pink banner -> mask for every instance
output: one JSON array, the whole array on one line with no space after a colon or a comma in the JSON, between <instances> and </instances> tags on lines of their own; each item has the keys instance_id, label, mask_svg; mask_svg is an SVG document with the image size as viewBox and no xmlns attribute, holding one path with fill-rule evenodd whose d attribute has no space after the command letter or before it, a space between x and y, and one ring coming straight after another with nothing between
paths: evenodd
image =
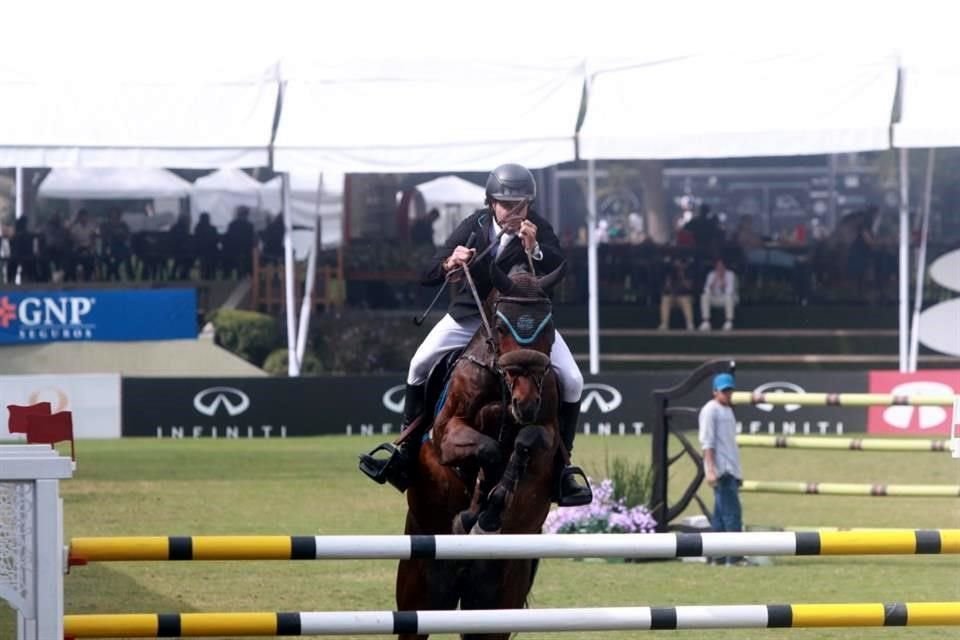
<instances>
[{"instance_id":1,"label":"pink banner","mask_svg":"<svg viewBox=\"0 0 960 640\"><path fill-rule=\"evenodd\" d=\"M949 436L953 406L902 406L877 406L868 408L868 430L869 434L896 435ZM869 388L871 393L880 393L907 396L940 396L960 393L960 370L925 370L910 374L893 371L870 371L869 376Z\"/></svg>"}]
</instances>

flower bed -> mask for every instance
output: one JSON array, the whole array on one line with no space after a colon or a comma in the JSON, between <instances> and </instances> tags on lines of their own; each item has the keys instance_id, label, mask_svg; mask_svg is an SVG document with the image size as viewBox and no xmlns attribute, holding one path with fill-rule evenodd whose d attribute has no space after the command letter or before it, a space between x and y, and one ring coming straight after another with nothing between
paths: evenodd
<instances>
[{"instance_id":1,"label":"flower bed","mask_svg":"<svg viewBox=\"0 0 960 640\"><path fill-rule=\"evenodd\" d=\"M572 507L552 510L548 515L543 528L544 533L653 533L657 524L645 505L628 506L623 498L615 499L614 482L609 479L605 479L598 485L591 483L594 488L594 498L591 504L580 507Z\"/></svg>"}]
</instances>

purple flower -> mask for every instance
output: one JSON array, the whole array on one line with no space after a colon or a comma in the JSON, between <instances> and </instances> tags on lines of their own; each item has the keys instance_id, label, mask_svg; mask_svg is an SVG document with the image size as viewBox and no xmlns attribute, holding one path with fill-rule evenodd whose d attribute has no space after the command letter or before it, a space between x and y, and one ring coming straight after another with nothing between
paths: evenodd
<instances>
[{"instance_id":1,"label":"purple flower","mask_svg":"<svg viewBox=\"0 0 960 640\"><path fill-rule=\"evenodd\" d=\"M543 527L544 533L650 533L655 530L656 522L645 505L627 507L622 499L614 500L614 486L612 480L606 479L596 485L591 478L591 483L594 487L594 499L591 504L579 507L556 509L548 514Z\"/></svg>"}]
</instances>

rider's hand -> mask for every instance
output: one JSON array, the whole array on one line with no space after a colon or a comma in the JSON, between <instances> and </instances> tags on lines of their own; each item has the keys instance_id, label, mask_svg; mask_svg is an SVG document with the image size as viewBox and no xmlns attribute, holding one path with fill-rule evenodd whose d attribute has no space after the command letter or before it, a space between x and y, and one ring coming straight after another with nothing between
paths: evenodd
<instances>
[{"instance_id":1,"label":"rider's hand","mask_svg":"<svg viewBox=\"0 0 960 640\"><path fill-rule=\"evenodd\" d=\"M447 259L443 263L442 267L445 272L451 271L468 263L473 257L477 250L462 245L458 245Z\"/></svg>"},{"instance_id":2,"label":"rider's hand","mask_svg":"<svg viewBox=\"0 0 960 640\"><path fill-rule=\"evenodd\" d=\"M524 219L520 225L518 233L525 249L528 252L532 252L537 244L537 233L538 229L536 225L528 219Z\"/></svg>"}]
</instances>

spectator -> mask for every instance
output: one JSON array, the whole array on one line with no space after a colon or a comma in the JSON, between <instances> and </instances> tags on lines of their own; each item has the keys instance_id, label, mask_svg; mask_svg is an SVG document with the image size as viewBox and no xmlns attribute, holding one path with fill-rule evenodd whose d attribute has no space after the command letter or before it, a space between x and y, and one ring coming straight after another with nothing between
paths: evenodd
<instances>
[{"instance_id":1,"label":"spectator","mask_svg":"<svg viewBox=\"0 0 960 640\"><path fill-rule=\"evenodd\" d=\"M190 217L188 213L180 213L176 222L167 232L168 246L173 259L172 274L172 279L179 280L185 280L189 279L194 260L192 241L190 230Z\"/></svg>"},{"instance_id":2,"label":"spectator","mask_svg":"<svg viewBox=\"0 0 960 640\"><path fill-rule=\"evenodd\" d=\"M236 208L235 218L228 226L223 242L224 276L230 278L235 270L237 277L242 278L252 274L252 252L255 245L255 234L253 225L249 220L250 209L244 205Z\"/></svg>"},{"instance_id":3,"label":"spectator","mask_svg":"<svg viewBox=\"0 0 960 640\"><path fill-rule=\"evenodd\" d=\"M664 280L660 308L660 330L665 330L669 328L670 311L674 305L679 306L683 313L687 330L694 330L694 323L692 305L693 283L688 271L687 262L680 258L673 258Z\"/></svg>"},{"instance_id":4,"label":"spectator","mask_svg":"<svg viewBox=\"0 0 960 640\"><path fill-rule=\"evenodd\" d=\"M205 280L210 280L215 278L217 266L220 258L219 237L217 230L210 222L210 213L202 212L194 229L194 245L200 264L200 277Z\"/></svg>"},{"instance_id":5,"label":"spectator","mask_svg":"<svg viewBox=\"0 0 960 640\"><path fill-rule=\"evenodd\" d=\"M733 329L734 309L737 302L736 279L735 274L727 269L722 259L716 259L714 268L707 276L701 299L701 309L702 321L699 329L706 331L711 330L711 307L723 307L725 312L725 322L723 326L724 331Z\"/></svg>"},{"instance_id":6,"label":"spectator","mask_svg":"<svg viewBox=\"0 0 960 640\"><path fill-rule=\"evenodd\" d=\"M438 209L434 208L428 212L426 216L418 217L411 226L410 235L411 243L414 248L423 246L433 248L434 246L433 230L434 224L440 217L440 213Z\"/></svg>"},{"instance_id":7,"label":"spectator","mask_svg":"<svg viewBox=\"0 0 960 640\"><path fill-rule=\"evenodd\" d=\"M34 240L35 236L29 231L27 217L22 217L16 220L14 228L14 234L10 242L10 254L7 264L7 283L15 282L18 269L20 270L21 280L27 282L37 280L37 253Z\"/></svg>"},{"instance_id":8,"label":"spectator","mask_svg":"<svg viewBox=\"0 0 960 640\"><path fill-rule=\"evenodd\" d=\"M43 230L43 252L42 267L45 274L49 272L50 276L44 278L54 282L62 282L70 263L70 237L59 213L55 213L47 220Z\"/></svg>"},{"instance_id":9,"label":"spectator","mask_svg":"<svg viewBox=\"0 0 960 640\"><path fill-rule=\"evenodd\" d=\"M285 232L283 214L279 212L260 234L261 242L261 262L265 264L278 264L282 263L284 254L284 247L283 245Z\"/></svg>"},{"instance_id":10,"label":"spectator","mask_svg":"<svg viewBox=\"0 0 960 640\"><path fill-rule=\"evenodd\" d=\"M714 489L715 501L711 524L714 531L723 532L740 532L742 528L742 510L739 497L739 489L742 483L742 474L739 452L736 441L736 422L731 400L735 385L734 377L729 373L720 373L713 378L713 397L699 411L699 439L703 454L704 471L707 483ZM716 558L715 563L728 565L745 564L745 558Z\"/></svg>"},{"instance_id":11,"label":"spectator","mask_svg":"<svg viewBox=\"0 0 960 640\"><path fill-rule=\"evenodd\" d=\"M119 209L112 209L109 214L108 220L101 225L100 231L103 248L103 256L106 267L105 280L114 279L121 280L120 271L121 264L128 280L134 280L134 275L132 262L131 235L129 227L122 218Z\"/></svg>"},{"instance_id":12,"label":"spectator","mask_svg":"<svg viewBox=\"0 0 960 640\"><path fill-rule=\"evenodd\" d=\"M98 234L96 226L86 209L80 209L68 228L72 246L72 260L67 272L67 279L74 280L79 276L84 281L90 280L94 273L96 252L95 247Z\"/></svg>"}]
</instances>

